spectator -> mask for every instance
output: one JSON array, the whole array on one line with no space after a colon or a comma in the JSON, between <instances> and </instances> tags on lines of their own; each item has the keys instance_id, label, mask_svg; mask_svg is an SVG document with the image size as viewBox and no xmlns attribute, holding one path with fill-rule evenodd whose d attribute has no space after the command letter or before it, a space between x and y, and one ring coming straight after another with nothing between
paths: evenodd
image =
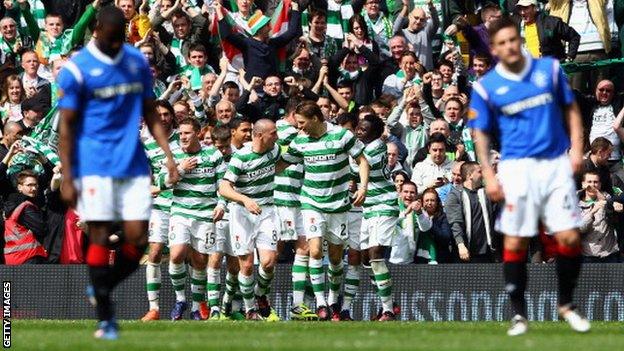
<instances>
[{"instance_id":1,"label":"spectator","mask_svg":"<svg viewBox=\"0 0 624 351\"><path fill-rule=\"evenodd\" d=\"M23 118L18 122L24 131L24 135L29 135L33 131L35 127L42 119L44 114L50 106L46 106L44 102L40 101L35 97L32 97L32 98L24 100L22 104L22 110Z\"/></svg>"},{"instance_id":2,"label":"spectator","mask_svg":"<svg viewBox=\"0 0 624 351\"><path fill-rule=\"evenodd\" d=\"M446 155L447 159L457 161L464 161L468 160L463 144L459 145L452 143L451 138L450 140L451 133L449 125L444 119L436 119L429 125L429 139L430 141L434 133L441 133L446 139ZM427 144L426 146L418 150L414 158L413 164L414 166L418 163L424 161L427 157L429 151Z\"/></svg>"},{"instance_id":3,"label":"spectator","mask_svg":"<svg viewBox=\"0 0 624 351\"><path fill-rule=\"evenodd\" d=\"M22 119L22 112L21 103L26 98L21 79L18 75L8 75L2 85L2 95L0 98L0 116L4 124L7 121L18 121Z\"/></svg>"},{"instance_id":4,"label":"spectator","mask_svg":"<svg viewBox=\"0 0 624 351\"><path fill-rule=\"evenodd\" d=\"M123 13L127 24L126 27L126 38L128 43L133 44L145 37L145 36L151 27L151 23L147 14L147 9L148 1L143 1L137 14L136 4L134 0L115 0L115 4Z\"/></svg>"},{"instance_id":5,"label":"spectator","mask_svg":"<svg viewBox=\"0 0 624 351\"><path fill-rule=\"evenodd\" d=\"M396 171L392 172L392 178L398 193L401 194L401 190L402 186L405 182L410 181L409 175L405 172L401 170Z\"/></svg>"},{"instance_id":6,"label":"spectator","mask_svg":"<svg viewBox=\"0 0 624 351\"><path fill-rule=\"evenodd\" d=\"M464 180L461 173L461 168L465 161L457 161L453 164L452 171L452 178L450 182L436 189L443 206L446 203L448 195L454 187L461 187Z\"/></svg>"},{"instance_id":7,"label":"spectator","mask_svg":"<svg viewBox=\"0 0 624 351\"><path fill-rule=\"evenodd\" d=\"M50 81L44 78L39 75L40 63L35 51L24 51L21 56L21 65L23 70L22 79L22 83L27 99L39 94L49 103L51 91L50 90Z\"/></svg>"},{"instance_id":8,"label":"spectator","mask_svg":"<svg viewBox=\"0 0 624 351\"><path fill-rule=\"evenodd\" d=\"M481 11L481 17L482 23L476 26L471 26L469 22L463 17L457 17L455 24L451 24L444 33L448 35L454 35L459 29L461 31L468 41L470 48L470 60L474 63L474 59L478 54L491 60L495 58L491 55L489 46L490 40L488 30L492 23L502 17L502 13L500 7L496 4L490 2L485 4Z\"/></svg>"},{"instance_id":9,"label":"spectator","mask_svg":"<svg viewBox=\"0 0 624 351\"><path fill-rule=\"evenodd\" d=\"M309 13L310 29L308 35L303 38L304 41L310 50L313 57L319 61L324 58L330 57L338 51L339 45L338 41L329 35L327 23L327 13L321 10L312 8L312 9Z\"/></svg>"},{"instance_id":10,"label":"spectator","mask_svg":"<svg viewBox=\"0 0 624 351\"><path fill-rule=\"evenodd\" d=\"M41 204L37 202L38 184L37 176L32 172L28 171L23 171L17 175L17 193L10 194L4 204L4 215L6 219L4 233L5 242L4 253L6 265L35 264L45 263L46 259L48 255L42 244L46 235L46 225L45 218Z\"/></svg>"},{"instance_id":11,"label":"spectator","mask_svg":"<svg viewBox=\"0 0 624 351\"><path fill-rule=\"evenodd\" d=\"M217 125L227 125L236 115L236 110L235 105L231 102L227 100L222 100L216 104L215 109L215 114Z\"/></svg>"},{"instance_id":12,"label":"spectator","mask_svg":"<svg viewBox=\"0 0 624 351\"><path fill-rule=\"evenodd\" d=\"M620 213L624 212L624 205L619 202L613 202L608 193L602 191L601 186L600 177L598 173L591 171L586 171L582 177L582 188L579 192L579 200L578 205L581 211L582 223L580 229L583 234L582 239L582 253L584 263L619 263L619 251L616 234L613 224L615 215L614 212Z\"/></svg>"},{"instance_id":13,"label":"spectator","mask_svg":"<svg viewBox=\"0 0 624 351\"><path fill-rule=\"evenodd\" d=\"M401 34L406 38L411 51L415 53L417 57L416 61L422 65L428 70L432 70L434 65L432 49L433 51L432 41L438 30L439 26L439 19L437 11L432 1L428 1L427 5L430 13L429 18L423 9L418 7L413 9L408 16L409 4L409 0L403 0L403 6L401 11L394 22L394 33ZM407 28L403 28L405 24L405 17L408 17L408 21Z\"/></svg>"},{"instance_id":14,"label":"spectator","mask_svg":"<svg viewBox=\"0 0 624 351\"><path fill-rule=\"evenodd\" d=\"M437 188L442 186L451 181L451 169L454 162L446 157L446 137L439 133L431 135L427 148L429 151L429 155L424 161L417 163L413 170L412 181L417 185L418 189L423 191L431 187Z\"/></svg>"},{"instance_id":15,"label":"spectator","mask_svg":"<svg viewBox=\"0 0 624 351\"><path fill-rule=\"evenodd\" d=\"M392 36L392 22L384 13L380 7L380 0L365 0L364 9L362 12L364 19L368 28L369 35L371 38L379 47L380 54L386 57L390 57L391 56L388 45L388 41Z\"/></svg>"},{"instance_id":16,"label":"spectator","mask_svg":"<svg viewBox=\"0 0 624 351\"><path fill-rule=\"evenodd\" d=\"M422 197L423 207L428 216L431 220L432 224L431 229L423 233L419 239L418 244L418 249L416 262L423 262L422 258L427 259L427 253L429 253L429 259L431 258L431 252L435 250L436 258L436 263L454 263L458 261L452 234L445 212L443 211L442 204L435 190L431 188L424 190ZM429 260L430 264L435 264ZM433 241L428 241L429 238Z\"/></svg>"},{"instance_id":17,"label":"spectator","mask_svg":"<svg viewBox=\"0 0 624 351\"><path fill-rule=\"evenodd\" d=\"M617 128L622 127L621 123L615 124L618 113L621 113L624 107L624 93L615 94L615 87L612 81L606 79L598 82L596 86L594 94L582 94L579 90L575 91L577 100L581 109L584 122L584 128L588 133L589 143L593 142L597 137L603 137L607 139L612 143L613 147L612 153L609 158L612 162L621 159L620 138L617 132Z\"/></svg>"},{"instance_id":18,"label":"spectator","mask_svg":"<svg viewBox=\"0 0 624 351\"><path fill-rule=\"evenodd\" d=\"M388 118L386 123L392 134L400 138L401 142L406 146L408 152L405 163L411 165L418 150L425 146L428 138L426 126L424 124L419 101L421 93L419 88L417 86L403 90L403 97L395 107ZM407 121L402 120L401 118L404 111L406 111L407 117Z\"/></svg>"},{"instance_id":19,"label":"spectator","mask_svg":"<svg viewBox=\"0 0 624 351\"><path fill-rule=\"evenodd\" d=\"M31 50L34 46L32 39L27 32L21 33L18 30L16 20L10 17L5 17L0 20L0 32L1 36L0 45L0 49L2 53L0 64L7 62L11 63L13 66L17 67L21 66L20 55L21 50Z\"/></svg>"},{"instance_id":20,"label":"spectator","mask_svg":"<svg viewBox=\"0 0 624 351\"><path fill-rule=\"evenodd\" d=\"M383 84L382 93L384 94L388 94L396 98L399 98L403 96L403 91L407 88L421 84L422 81L417 71L417 65L418 59L414 53L410 51L407 51L402 54L400 61L400 70L386 78Z\"/></svg>"},{"instance_id":21,"label":"spectator","mask_svg":"<svg viewBox=\"0 0 624 351\"><path fill-rule=\"evenodd\" d=\"M431 227L431 221L429 217L423 210L422 201L417 199L417 189L415 184L409 180L405 180L399 192L400 221L398 231L393 241L389 262L396 264L409 264L414 262L418 240L424 235L423 233L429 231Z\"/></svg>"},{"instance_id":22,"label":"spectator","mask_svg":"<svg viewBox=\"0 0 624 351\"><path fill-rule=\"evenodd\" d=\"M496 206L486 197L480 165L473 161L466 161L461 167L461 175L464 180L463 185L452 188L446 201L445 209L458 250L460 259L465 262L478 263L496 262L495 255L497 249L495 245L494 219L496 218Z\"/></svg>"},{"instance_id":23,"label":"spectator","mask_svg":"<svg viewBox=\"0 0 624 351\"><path fill-rule=\"evenodd\" d=\"M591 143L589 155L583 162L582 171L586 172L590 171L598 173L600 177L601 185L603 191L609 194L613 194L611 176L608 161L612 152L613 146L609 140L603 137L598 137ZM576 177L577 189L581 189L582 181L580 177Z\"/></svg>"},{"instance_id":24,"label":"spectator","mask_svg":"<svg viewBox=\"0 0 624 351\"><path fill-rule=\"evenodd\" d=\"M399 161L400 155L399 148L395 143L389 142L387 145L388 164L388 168L390 172L405 171L402 164Z\"/></svg>"},{"instance_id":25,"label":"spectator","mask_svg":"<svg viewBox=\"0 0 624 351\"><path fill-rule=\"evenodd\" d=\"M552 56L562 61L566 60L571 61L575 59L579 47L580 39L580 35L572 28L565 23L558 17L550 16L538 10L536 0L521 0L517 2L516 10L520 18L521 37L524 38L526 49L530 52L533 57ZM568 42L568 52L565 51L564 42ZM540 33L552 33L549 35L540 35Z\"/></svg>"},{"instance_id":26,"label":"spectator","mask_svg":"<svg viewBox=\"0 0 624 351\"><path fill-rule=\"evenodd\" d=\"M394 35L389 41L389 45L391 56L382 60L379 65L379 77L378 82L375 89L377 96L381 95L381 91L382 85L386 78L391 75L396 73L400 68L400 61L403 53L408 50L407 42L405 38L401 35Z\"/></svg>"},{"instance_id":27,"label":"spectator","mask_svg":"<svg viewBox=\"0 0 624 351\"><path fill-rule=\"evenodd\" d=\"M607 0L582 1L570 0L549 0L550 8L550 15L559 18L565 23L575 30L580 36L577 54L575 58L575 62L582 63L606 59L611 50L611 33L606 7ZM602 69L597 69L589 71L573 73L570 80L571 88L583 91L588 91L599 81L606 78L608 74L608 70Z\"/></svg>"}]
</instances>

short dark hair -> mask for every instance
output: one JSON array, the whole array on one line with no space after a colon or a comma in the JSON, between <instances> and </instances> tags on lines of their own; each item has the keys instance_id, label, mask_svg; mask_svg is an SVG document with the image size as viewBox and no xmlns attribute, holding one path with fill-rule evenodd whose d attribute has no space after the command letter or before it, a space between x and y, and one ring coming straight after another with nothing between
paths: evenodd
<instances>
[{"instance_id":1,"label":"short dark hair","mask_svg":"<svg viewBox=\"0 0 624 351\"><path fill-rule=\"evenodd\" d=\"M590 152L591 154L595 154L599 152L607 149L613 146L612 142L609 140L603 137L598 137L592 141L590 145Z\"/></svg>"},{"instance_id":2,"label":"short dark hair","mask_svg":"<svg viewBox=\"0 0 624 351\"><path fill-rule=\"evenodd\" d=\"M36 174L31 170L27 169L28 170L24 170L19 173L18 174L16 178L17 180L17 184L22 184L26 178L30 178L31 177L37 179L38 182L38 178Z\"/></svg>"},{"instance_id":3,"label":"short dark hair","mask_svg":"<svg viewBox=\"0 0 624 351\"><path fill-rule=\"evenodd\" d=\"M336 118L336 123L341 126L343 126L348 123L352 123L351 124L354 128L358 125L359 121L357 114L353 113L341 113L343 114L339 114Z\"/></svg>"},{"instance_id":4,"label":"short dark hair","mask_svg":"<svg viewBox=\"0 0 624 351\"><path fill-rule=\"evenodd\" d=\"M437 63L435 67L435 68L439 70L440 67L443 66L447 66L451 68L453 71L454 67L454 66L453 62L443 58L441 58Z\"/></svg>"},{"instance_id":5,"label":"short dark hair","mask_svg":"<svg viewBox=\"0 0 624 351\"><path fill-rule=\"evenodd\" d=\"M173 20L174 17L178 17L179 18L183 17L184 18L190 23L191 23L191 21L190 17L185 11L181 9L177 9L172 13L170 18Z\"/></svg>"},{"instance_id":6,"label":"short dark hair","mask_svg":"<svg viewBox=\"0 0 624 351\"><path fill-rule=\"evenodd\" d=\"M192 126L194 131L196 132L200 132L201 130L201 126L199 122L197 119L190 117L188 117L183 119L179 122L179 126L186 125L190 125Z\"/></svg>"},{"instance_id":7,"label":"short dark hair","mask_svg":"<svg viewBox=\"0 0 624 351\"><path fill-rule=\"evenodd\" d=\"M460 110L463 110L464 106L464 104L459 98L455 97L452 97L448 99L445 105L449 103L447 102L455 102L459 104L460 108Z\"/></svg>"},{"instance_id":8,"label":"short dark hair","mask_svg":"<svg viewBox=\"0 0 624 351\"><path fill-rule=\"evenodd\" d=\"M295 113L302 116L307 119L312 119L315 117L324 122L324 117L320 108L315 102L309 101L304 101L295 108Z\"/></svg>"},{"instance_id":9,"label":"short dark hair","mask_svg":"<svg viewBox=\"0 0 624 351\"><path fill-rule=\"evenodd\" d=\"M228 142L231 140L231 129L226 125L220 125L214 127L211 132L211 138L214 144L215 141Z\"/></svg>"},{"instance_id":10,"label":"short dark hair","mask_svg":"<svg viewBox=\"0 0 624 351\"><path fill-rule=\"evenodd\" d=\"M407 176L406 179L401 186L401 191L403 188L403 186L408 185L413 185L417 192L418 190L418 188L416 184L409 179L409 176ZM402 174L407 175L405 172L401 173L402 172L398 172L394 175ZM394 177L393 178L394 180Z\"/></svg>"},{"instance_id":11,"label":"short dark hair","mask_svg":"<svg viewBox=\"0 0 624 351\"><path fill-rule=\"evenodd\" d=\"M370 123L372 128L371 132L372 132L374 139L376 139L380 138L383 134L385 126L384 122L377 115L371 114L366 114L362 120Z\"/></svg>"},{"instance_id":12,"label":"short dark hair","mask_svg":"<svg viewBox=\"0 0 624 351\"><path fill-rule=\"evenodd\" d=\"M466 180L469 176L479 165L479 163L474 161L467 161L463 162L460 168L460 172L462 179Z\"/></svg>"},{"instance_id":13,"label":"short dark hair","mask_svg":"<svg viewBox=\"0 0 624 351\"><path fill-rule=\"evenodd\" d=\"M304 100L296 96L291 96L288 100L285 107L285 114L288 115L296 111L298 105L300 105L303 101Z\"/></svg>"},{"instance_id":14,"label":"short dark hair","mask_svg":"<svg viewBox=\"0 0 624 351\"><path fill-rule=\"evenodd\" d=\"M187 56L190 56L190 53L193 51L203 52L205 56L206 55L207 57L207 52L206 48L203 44L199 43L194 43L189 47L188 51Z\"/></svg>"},{"instance_id":15,"label":"short dark hair","mask_svg":"<svg viewBox=\"0 0 624 351\"><path fill-rule=\"evenodd\" d=\"M235 130L239 128L242 123L251 123L248 119L244 118L240 118L236 117L237 118L232 118L228 124L228 126L230 129L231 130Z\"/></svg>"},{"instance_id":16,"label":"short dark hair","mask_svg":"<svg viewBox=\"0 0 624 351\"><path fill-rule=\"evenodd\" d=\"M338 82L336 86L336 90L343 88L348 88L352 90L353 92L353 84L350 82L346 80L343 81L339 82Z\"/></svg>"},{"instance_id":17,"label":"short dark hair","mask_svg":"<svg viewBox=\"0 0 624 351\"><path fill-rule=\"evenodd\" d=\"M410 56L415 59L416 62L419 62L419 58L418 57L413 51L407 50L401 54L399 61L400 63L404 57L409 56Z\"/></svg>"},{"instance_id":18,"label":"short dark hair","mask_svg":"<svg viewBox=\"0 0 624 351\"><path fill-rule=\"evenodd\" d=\"M585 181L587 175L592 175L597 176L600 180L600 175L597 171L591 170L586 170L588 171L584 171L582 175L582 181Z\"/></svg>"},{"instance_id":19,"label":"short dark hair","mask_svg":"<svg viewBox=\"0 0 624 351\"><path fill-rule=\"evenodd\" d=\"M432 144L435 143L443 143L445 146L446 147L447 142L447 138L441 133L438 132L434 133L430 136L427 146L427 149L429 149Z\"/></svg>"},{"instance_id":20,"label":"short dark hair","mask_svg":"<svg viewBox=\"0 0 624 351\"><path fill-rule=\"evenodd\" d=\"M227 90L228 89L235 89L240 91L240 87L234 82L232 81L228 81L224 82L221 88L221 90L224 94Z\"/></svg>"},{"instance_id":21,"label":"short dark hair","mask_svg":"<svg viewBox=\"0 0 624 351\"><path fill-rule=\"evenodd\" d=\"M477 53L473 58L473 62L476 60L482 61L484 62L486 66L490 67L492 62L491 57L483 53Z\"/></svg>"},{"instance_id":22,"label":"short dark hair","mask_svg":"<svg viewBox=\"0 0 624 351\"><path fill-rule=\"evenodd\" d=\"M164 108L168 110L172 116L172 122L174 127L177 127L177 121L175 117L175 112L172 105L171 104L168 100L159 100L161 99L154 101L155 108L158 107Z\"/></svg>"},{"instance_id":23,"label":"short dark hair","mask_svg":"<svg viewBox=\"0 0 624 351\"><path fill-rule=\"evenodd\" d=\"M515 22L508 16L504 16L492 22L488 30L488 34L491 42L493 41L495 35L500 31L505 28L512 28L516 29L517 32L518 28Z\"/></svg>"}]
</instances>

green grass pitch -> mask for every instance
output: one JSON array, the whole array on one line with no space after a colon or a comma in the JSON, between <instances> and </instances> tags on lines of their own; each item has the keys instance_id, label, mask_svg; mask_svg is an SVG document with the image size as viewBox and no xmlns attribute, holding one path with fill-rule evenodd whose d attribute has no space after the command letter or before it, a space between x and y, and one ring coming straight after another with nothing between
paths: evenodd
<instances>
[{"instance_id":1,"label":"green grass pitch","mask_svg":"<svg viewBox=\"0 0 624 351\"><path fill-rule=\"evenodd\" d=\"M348 322L337 323L327 322L201 322L183 321L174 323L167 321L144 323L136 321L121 321L121 338L116 341L93 340L95 321L14 320L12 326L12 349L21 350L69 351L74 350L121 350L128 351L169 350L311 350L315 351L336 350L373 350L377 351L394 350L425 350L430 351L463 350L532 351L536 350L565 351L581 350L586 351L606 350L613 351L624 349L624 324L615 322L594 322L592 331L584 335L573 333L564 322L531 322L529 333L520 337L511 338L504 335L508 324L495 322Z\"/></svg>"}]
</instances>

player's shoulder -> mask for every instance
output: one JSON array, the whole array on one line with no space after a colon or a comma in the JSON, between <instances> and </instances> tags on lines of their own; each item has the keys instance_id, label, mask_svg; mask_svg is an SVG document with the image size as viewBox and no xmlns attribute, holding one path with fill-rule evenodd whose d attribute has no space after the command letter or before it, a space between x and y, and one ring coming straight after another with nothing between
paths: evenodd
<instances>
[{"instance_id":1,"label":"player's shoulder","mask_svg":"<svg viewBox=\"0 0 624 351\"><path fill-rule=\"evenodd\" d=\"M207 157L208 157L214 161L219 159L223 157L220 151L214 146L213 145L207 146L203 145L205 146L202 146L201 153Z\"/></svg>"}]
</instances>

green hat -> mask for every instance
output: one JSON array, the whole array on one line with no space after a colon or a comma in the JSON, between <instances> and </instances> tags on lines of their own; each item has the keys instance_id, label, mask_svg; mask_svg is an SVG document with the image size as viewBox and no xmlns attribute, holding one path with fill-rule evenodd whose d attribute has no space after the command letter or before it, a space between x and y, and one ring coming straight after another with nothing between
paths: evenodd
<instances>
[{"instance_id":1,"label":"green hat","mask_svg":"<svg viewBox=\"0 0 624 351\"><path fill-rule=\"evenodd\" d=\"M256 34L262 27L266 25L270 22L270 18L266 16L263 15L261 11L256 11L250 18L247 22L249 30L249 32L252 36Z\"/></svg>"}]
</instances>

